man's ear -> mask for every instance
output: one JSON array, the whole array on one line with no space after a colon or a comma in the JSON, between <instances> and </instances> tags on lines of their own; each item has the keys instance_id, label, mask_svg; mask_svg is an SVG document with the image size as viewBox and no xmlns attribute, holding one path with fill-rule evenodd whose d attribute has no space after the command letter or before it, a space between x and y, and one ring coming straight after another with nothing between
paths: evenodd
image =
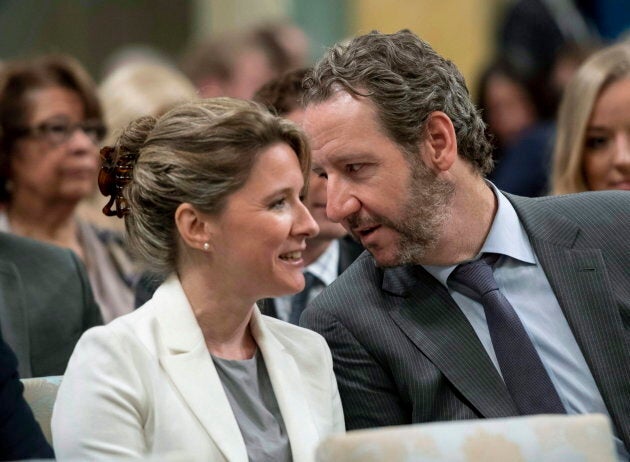
<instances>
[{"instance_id":1,"label":"man's ear","mask_svg":"<svg viewBox=\"0 0 630 462\"><path fill-rule=\"evenodd\" d=\"M207 251L211 242L212 235L211 230L212 225L207 215L202 213L189 203L182 203L177 208L175 214L175 223L182 241L187 246L196 249Z\"/></svg>"},{"instance_id":2,"label":"man's ear","mask_svg":"<svg viewBox=\"0 0 630 462\"><path fill-rule=\"evenodd\" d=\"M450 118L444 113L440 111L434 111L427 117L426 128L421 146L420 154L427 166L437 172L441 172L449 170L457 158L457 142L454 127Z\"/></svg>"}]
</instances>

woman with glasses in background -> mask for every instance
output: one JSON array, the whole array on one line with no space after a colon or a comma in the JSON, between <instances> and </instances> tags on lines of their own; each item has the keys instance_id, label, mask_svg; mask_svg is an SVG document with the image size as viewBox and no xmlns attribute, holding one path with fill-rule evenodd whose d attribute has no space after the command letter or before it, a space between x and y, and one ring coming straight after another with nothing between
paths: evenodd
<instances>
[{"instance_id":1,"label":"woman with glasses in background","mask_svg":"<svg viewBox=\"0 0 630 462\"><path fill-rule=\"evenodd\" d=\"M105 133L101 110L94 83L79 63L67 56L45 56L26 61L9 63L0 71L0 203L0 230L69 248L79 256L86 266L90 282L105 322L132 310L133 304L132 282L133 268L130 260L121 245L120 237L111 233L102 231L76 217L77 204L94 190L99 166L98 145Z\"/></svg>"}]
</instances>

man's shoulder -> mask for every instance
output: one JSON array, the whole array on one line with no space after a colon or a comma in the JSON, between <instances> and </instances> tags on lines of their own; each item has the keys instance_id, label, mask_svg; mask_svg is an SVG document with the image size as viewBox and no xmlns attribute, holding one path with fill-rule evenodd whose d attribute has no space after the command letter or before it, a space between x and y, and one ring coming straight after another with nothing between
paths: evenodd
<instances>
[{"instance_id":1,"label":"man's shoulder","mask_svg":"<svg viewBox=\"0 0 630 462\"><path fill-rule=\"evenodd\" d=\"M601 227L618 224L628 226L630 218L630 192L624 191L594 191L566 195L531 198L516 196L505 193L521 218L529 222L543 221L551 214L560 215L579 225Z\"/></svg>"}]
</instances>

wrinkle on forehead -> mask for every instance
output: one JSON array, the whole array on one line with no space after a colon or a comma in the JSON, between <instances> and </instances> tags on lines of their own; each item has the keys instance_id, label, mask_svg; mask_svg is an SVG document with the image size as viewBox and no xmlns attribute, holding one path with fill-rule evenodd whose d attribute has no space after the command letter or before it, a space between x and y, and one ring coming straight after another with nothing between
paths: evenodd
<instances>
[{"instance_id":1,"label":"wrinkle on forehead","mask_svg":"<svg viewBox=\"0 0 630 462\"><path fill-rule=\"evenodd\" d=\"M313 154L314 165L322 164L322 152L326 155L343 155L341 148L349 141L360 141L363 133L367 130L373 130L378 128L374 109L366 98L358 97L347 92L340 90L332 97L322 102L308 105L306 109L303 121L303 127L308 135Z\"/></svg>"}]
</instances>

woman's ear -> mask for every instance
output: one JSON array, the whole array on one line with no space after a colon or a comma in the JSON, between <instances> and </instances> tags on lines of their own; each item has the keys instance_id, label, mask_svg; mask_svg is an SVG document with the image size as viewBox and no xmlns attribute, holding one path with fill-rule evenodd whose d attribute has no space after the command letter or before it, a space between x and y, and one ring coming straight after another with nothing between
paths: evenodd
<instances>
[{"instance_id":1,"label":"woman's ear","mask_svg":"<svg viewBox=\"0 0 630 462\"><path fill-rule=\"evenodd\" d=\"M205 251L209 250L212 235L211 230L211 224L207 215L202 213L189 203L182 203L177 208L175 214L175 222L177 229L184 244L189 247Z\"/></svg>"},{"instance_id":2,"label":"woman's ear","mask_svg":"<svg viewBox=\"0 0 630 462\"><path fill-rule=\"evenodd\" d=\"M424 162L428 167L437 172L443 172L449 170L457 158L457 141L453 124L450 118L444 113L440 111L434 111L428 116L423 141L422 139L420 154Z\"/></svg>"}]
</instances>

